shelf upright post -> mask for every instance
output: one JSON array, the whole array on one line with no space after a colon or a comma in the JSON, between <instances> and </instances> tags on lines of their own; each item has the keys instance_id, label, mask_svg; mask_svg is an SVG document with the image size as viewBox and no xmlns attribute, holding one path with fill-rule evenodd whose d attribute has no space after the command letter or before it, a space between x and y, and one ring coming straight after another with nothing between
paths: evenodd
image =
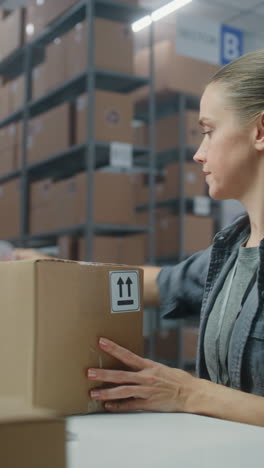
<instances>
[{"instance_id":1,"label":"shelf upright post","mask_svg":"<svg viewBox=\"0 0 264 468\"><path fill-rule=\"evenodd\" d=\"M87 182L86 199L86 215L85 240L86 260L92 260L93 250L94 220L94 174L96 153L95 142L95 121L94 117L95 101L95 37L94 30L95 0L86 0L86 17L88 30L87 39L88 37L87 53L88 57L87 64L88 62L87 77L87 98L88 102L87 123L86 159Z\"/></svg>"},{"instance_id":2,"label":"shelf upright post","mask_svg":"<svg viewBox=\"0 0 264 468\"><path fill-rule=\"evenodd\" d=\"M154 23L152 22L150 26L149 41L150 56L149 73L149 86L150 90L149 101L149 172L149 237L148 260L150 264L154 264L156 256L156 225L155 194L155 176L156 162L155 139L156 110L155 95L155 69L154 46Z\"/></svg>"},{"instance_id":3,"label":"shelf upright post","mask_svg":"<svg viewBox=\"0 0 264 468\"><path fill-rule=\"evenodd\" d=\"M179 240L178 251L179 262L183 260L185 255L185 219L186 209L185 186L185 174L186 152L186 112L187 106L185 94L180 94L179 99L179 202L178 225L178 236ZM176 331L176 367L183 369L184 367L183 342L183 334L184 320L178 320Z\"/></svg>"},{"instance_id":4,"label":"shelf upright post","mask_svg":"<svg viewBox=\"0 0 264 468\"><path fill-rule=\"evenodd\" d=\"M28 127L28 122L30 117L29 112L29 103L31 99L32 93L32 48L31 44L27 44L25 52L24 67L25 84L24 87L24 100L22 120L23 123L22 128L22 157L21 176L20 185L21 191L20 214L20 243L22 246L26 246L26 239L28 232L29 208L29 182L28 178L27 157L27 149Z\"/></svg>"},{"instance_id":5,"label":"shelf upright post","mask_svg":"<svg viewBox=\"0 0 264 468\"><path fill-rule=\"evenodd\" d=\"M148 249L148 262L151 266L155 264L156 254L156 222L155 177L156 162L155 137L156 113L155 86L155 67L154 44L155 36L154 23L150 23L149 40L150 59L149 68L149 104L148 111L149 133L149 214ZM151 359L155 359L155 336L153 332L160 326L159 313L159 309L150 310L146 317L147 322L147 327L149 331L149 336L148 357Z\"/></svg>"}]
</instances>

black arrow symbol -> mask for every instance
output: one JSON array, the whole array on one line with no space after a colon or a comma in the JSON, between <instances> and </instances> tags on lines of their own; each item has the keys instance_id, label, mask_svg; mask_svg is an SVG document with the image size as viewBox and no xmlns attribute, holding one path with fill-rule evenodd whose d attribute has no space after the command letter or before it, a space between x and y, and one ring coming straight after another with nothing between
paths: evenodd
<instances>
[{"instance_id":1,"label":"black arrow symbol","mask_svg":"<svg viewBox=\"0 0 264 468\"><path fill-rule=\"evenodd\" d=\"M129 276L126 282L126 283L128 287L128 297L131 297L131 286L133 283L130 277Z\"/></svg>"},{"instance_id":2,"label":"black arrow symbol","mask_svg":"<svg viewBox=\"0 0 264 468\"><path fill-rule=\"evenodd\" d=\"M122 297L123 297L123 293L122 293L124 282L121 277L120 277L117 283L118 284L120 289L119 296Z\"/></svg>"}]
</instances>

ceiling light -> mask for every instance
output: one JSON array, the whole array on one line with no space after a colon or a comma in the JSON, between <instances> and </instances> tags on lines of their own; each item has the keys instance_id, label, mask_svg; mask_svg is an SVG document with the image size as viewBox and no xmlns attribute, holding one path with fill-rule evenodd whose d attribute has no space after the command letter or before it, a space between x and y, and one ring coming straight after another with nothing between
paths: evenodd
<instances>
[{"instance_id":1,"label":"ceiling light","mask_svg":"<svg viewBox=\"0 0 264 468\"><path fill-rule=\"evenodd\" d=\"M192 1L193 0L173 0L167 4L162 7L161 7L156 10L150 15L144 17L137 21L132 24L132 29L134 32L138 32L143 29L150 25L153 22L155 22L161 19L186 5Z\"/></svg>"}]
</instances>

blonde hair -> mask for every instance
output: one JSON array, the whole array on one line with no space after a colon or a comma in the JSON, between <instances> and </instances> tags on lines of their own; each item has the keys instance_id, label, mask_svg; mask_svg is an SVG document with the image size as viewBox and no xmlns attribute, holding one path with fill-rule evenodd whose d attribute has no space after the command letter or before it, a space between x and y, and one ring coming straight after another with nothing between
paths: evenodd
<instances>
[{"instance_id":1,"label":"blonde hair","mask_svg":"<svg viewBox=\"0 0 264 468\"><path fill-rule=\"evenodd\" d=\"M228 101L232 109L237 112L238 116L242 122L249 123L253 121L264 109L264 48L244 55L223 67L212 77L209 83L219 83L224 86L224 89L227 94Z\"/></svg>"}]
</instances>

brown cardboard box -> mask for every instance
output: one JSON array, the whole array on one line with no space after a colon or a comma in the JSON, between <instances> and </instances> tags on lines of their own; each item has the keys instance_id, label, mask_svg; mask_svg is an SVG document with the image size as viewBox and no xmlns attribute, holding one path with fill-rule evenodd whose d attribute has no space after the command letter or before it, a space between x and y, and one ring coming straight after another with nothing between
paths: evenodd
<instances>
[{"instance_id":1,"label":"brown cardboard box","mask_svg":"<svg viewBox=\"0 0 264 468\"><path fill-rule=\"evenodd\" d=\"M56 2L53 1L55 0L44 0L42 3L42 12L44 24L46 25L50 24L76 3L77 3L78 0L56 0Z\"/></svg>"},{"instance_id":2,"label":"brown cardboard box","mask_svg":"<svg viewBox=\"0 0 264 468\"><path fill-rule=\"evenodd\" d=\"M43 30L45 25L44 24L43 12L44 6L39 1L39 4L36 4L36 0L27 0L25 12L24 38L24 41L27 42L32 40L38 36Z\"/></svg>"},{"instance_id":3,"label":"brown cardboard box","mask_svg":"<svg viewBox=\"0 0 264 468\"><path fill-rule=\"evenodd\" d=\"M204 196L206 193L206 187L204 175L201 168L197 163L191 162L186 162L184 166L185 172L184 195L188 197L199 196ZM166 165L165 176L165 181L164 194L165 198L175 198L179 196L179 162L174 162Z\"/></svg>"},{"instance_id":4,"label":"brown cardboard box","mask_svg":"<svg viewBox=\"0 0 264 468\"><path fill-rule=\"evenodd\" d=\"M78 217L78 206L79 192L82 191L82 179L84 178L78 175L73 177L56 182L53 187L53 203L55 211L55 228L59 229L68 227L80 224Z\"/></svg>"},{"instance_id":5,"label":"brown cardboard box","mask_svg":"<svg viewBox=\"0 0 264 468\"><path fill-rule=\"evenodd\" d=\"M0 218L5 221L0 224L0 238L5 239L19 236L20 230L20 201L21 197L20 192L20 179L15 179L0 185Z\"/></svg>"},{"instance_id":6,"label":"brown cardboard box","mask_svg":"<svg viewBox=\"0 0 264 468\"><path fill-rule=\"evenodd\" d=\"M94 181L94 222L100 224L118 224L131 225L135 223L134 198L134 193L133 178L131 175L122 173L112 173L100 171L96 171ZM87 177L85 173L83 173L76 176L77 190L78 195L75 209L77 216L76 224L81 224L85 223L86 217L86 203Z\"/></svg>"},{"instance_id":7,"label":"brown cardboard box","mask_svg":"<svg viewBox=\"0 0 264 468\"><path fill-rule=\"evenodd\" d=\"M70 260L78 260L78 237L68 236L65 235L58 238L57 244L58 248L58 257L63 259Z\"/></svg>"},{"instance_id":8,"label":"brown cardboard box","mask_svg":"<svg viewBox=\"0 0 264 468\"><path fill-rule=\"evenodd\" d=\"M158 359L163 359L168 360L175 361L177 357L177 329L162 328L156 332L155 337L155 353ZM199 329L195 327L184 327L183 330L183 355L184 359L192 360L196 360L196 353L198 341Z\"/></svg>"},{"instance_id":9,"label":"brown cardboard box","mask_svg":"<svg viewBox=\"0 0 264 468\"><path fill-rule=\"evenodd\" d=\"M116 72L131 74L133 73L133 46L132 35L130 27L126 24L101 18L96 18L95 23L95 67L99 69L115 71ZM88 53L87 22L83 22L78 24L66 35L67 39L66 74L68 79L72 78L73 76L82 72L88 67Z\"/></svg>"},{"instance_id":10,"label":"brown cardboard box","mask_svg":"<svg viewBox=\"0 0 264 468\"><path fill-rule=\"evenodd\" d=\"M42 64L36 67L33 72L32 89L32 98L36 99L44 94L51 89L52 89L59 85L66 80L66 64L65 55L66 51L65 44L65 37L56 38L56 39L46 47L45 60Z\"/></svg>"},{"instance_id":11,"label":"brown cardboard box","mask_svg":"<svg viewBox=\"0 0 264 468\"><path fill-rule=\"evenodd\" d=\"M218 66L202 61L188 57L178 55L175 44L175 40L167 40L156 43L154 47L155 65L155 83L156 91L160 93L169 92L183 92L200 96L211 76L218 70ZM149 76L149 48L144 48L135 55L134 64L135 73L140 76ZM135 100L139 101L148 97L148 88L145 87L135 93Z\"/></svg>"},{"instance_id":12,"label":"brown cardboard box","mask_svg":"<svg viewBox=\"0 0 264 468\"><path fill-rule=\"evenodd\" d=\"M9 112L12 113L20 109L21 109L24 104L24 95L25 79L24 75L23 75L18 78L13 80L9 83L9 90L10 94L9 107Z\"/></svg>"},{"instance_id":13,"label":"brown cardboard box","mask_svg":"<svg viewBox=\"0 0 264 468\"><path fill-rule=\"evenodd\" d=\"M21 7L9 13L1 22L0 41L1 45L0 60L2 60L8 56L17 49L21 47L23 44L24 17L24 11Z\"/></svg>"},{"instance_id":14,"label":"brown cardboard box","mask_svg":"<svg viewBox=\"0 0 264 468\"><path fill-rule=\"evenodd\" d=\"M143 348L142 330L143 292L143 270L123 266L96 264L87 264L57 260L40 260L38 261L0 262L0 277L2 288L0 299L1 320L0 335L0 368L1 372L0 395L7 395L22 399L30 407L51 409L62 415L77 414L104 411L102 403L89 400L89 390L99 385L86 379L85 371L88 367L125 368L119 361L100 351L98 347L98 339L102 336L107 337L138 354L142 354ZM125 285L128 277L132 281L131 292L126 286L122 287L123 299L117 283L121 277Z\"/></svg>"},{"instance_id":15,"label":"brown cardboard box","mask_svg":"<svg viewBox=\"0 0 264 468\"><path fill-rule=\"evenodd\" d=\"M19 406L12 409L6 408L5 398L0 404L1 415L0 420L0 466L14 468L66 468L66 452L65 448L66 438L66 434L65 421L45 416L40 412L36 414L28 409L22 412Z\"/></svg>"},{"instance_id":16,"label":"brown cardboard box","mask_svg":"<svg viewBox=\"0 0 264 468\"><path fill-rule=\"evenodd\" d=\"M149 176L145 174L134 174L133 177L135 202L135 206L141 205L145 204L149 202L150 192L150 185ZM166 198L165 187L165 177L160 175L155 176L154 195L156 201L161 201Z\"/></svg>"},{"instance_id":17,"label":"brown cardboard box","mask_svg":"<svg viewBox=\"0 0 264 468\"><path fill-rule=\"evenodd\" d=\"M211 244L214 233L214 225L212 217L203 216L185 215L185 250L187 254L206 249ZM159 217L156 230L157 238L157 256L177 255L179 243L179 227L178 216L169 214Z\"/></svg>"},{"instance_id":18,"label":"brown cardboard box","mask_svg":"<svg viewBox=\"0 0 264 468\"><path fill-rule=\"evenodd\" d=\"M179 116L176 114L157 120L155 123L155 147L157 152L161 152L173 149L178 147L180 143L179 136ZM198 147L202 140L201 129L199 125L199 113L196 111L187 110L186 113L185 125L186 129L185 141L186 145L193 147ZM133 129L133 144L140 146L149 146L149 127L142 122L140 125Z\"/></svg>"},{"instance_id":19,"label":"brown cardboard box","mask_svg":"<svg viewBox=\"0 0 264 468\"><path fill-rule=\"evenodd\" d=\"M33 68L32 77L32 99L34 100L42 96L47 92L48 88L47 71L47 67L46 62L45 62Z\"/></svg>"},{"instance_id":20,"label":"brown cardboard box","mask_svg":"<svg viewBox=\"0 0 264 468\"><path fill-rule=\"evenodd\" d=\"M31 183L30 187L29 206L29 230L30 234L40 233L54 230L56 226L56 208L54 205L54 185L51 179L45 179L40 181Z\"/></svg>"},{"instance_id":21,"label":"brown cardboard box","mask_svg":"<svg viewBox=\"0 0 264 468\"><path fill-rule=\"evenodd\" d=\"M5 174L9 172L13 172L21 166L21 156L22 134L22 124L20 121L19 123L15 123L0 129L0 175Z\"/></svg>"},{"instance_id":22,"label":"brown cardboard box","mask_svg":"<svg viewBox=\"0 0 264 468\"><path fill-rule=\"evenodd\" d=\"M27 147L28 152L27 156L28 163L42 160L59 152L61 152L69 147L70 141L70 105L66 103L55 108L32 119L29 124Z\"/></svg>"},{"instance_id":23,"label":"brown cardboard box","mask_svg":"<svg viewBox=\"0 0 264 468\"><path fill-rule=\"evenodd\" d=\"M132 129L131 124L133 116L133 109L131 97L126 95L122 95L118 93L103 91L96 91L95 96L95 139L98 141L115 141L127 143L132 143ZM88 110L87 106L88 102L87 95L81 95L76 102L76 144L82 144L87 138L87 114Z\"/></svg>"},{"instance_id":24,"label":"brown cardboard box","mask_svg":"<svg viewBox=\"0 0 264 468\"><path fill-rule=\"evenodd\" d=\"M146 244L147 240L146 235L133 235L122 237L100 236L95 236L93 243L93 261L131 265L143 265L146 260ZM79 241L79 252L78 256L79 260L85 260L85 242L82 237Z\"/></svg>"},{"instance_id":25,"label":"brown cardboard box","mask_svg":"<svg viewBox=\"0 0 264 468\"><path fill-rule=\"evenodd\" d=\"M0 121L1 121L7 117L9 115L10 103L9 85L7 84L2 84L0 90Z\"/></svg>"}]
</instances>

